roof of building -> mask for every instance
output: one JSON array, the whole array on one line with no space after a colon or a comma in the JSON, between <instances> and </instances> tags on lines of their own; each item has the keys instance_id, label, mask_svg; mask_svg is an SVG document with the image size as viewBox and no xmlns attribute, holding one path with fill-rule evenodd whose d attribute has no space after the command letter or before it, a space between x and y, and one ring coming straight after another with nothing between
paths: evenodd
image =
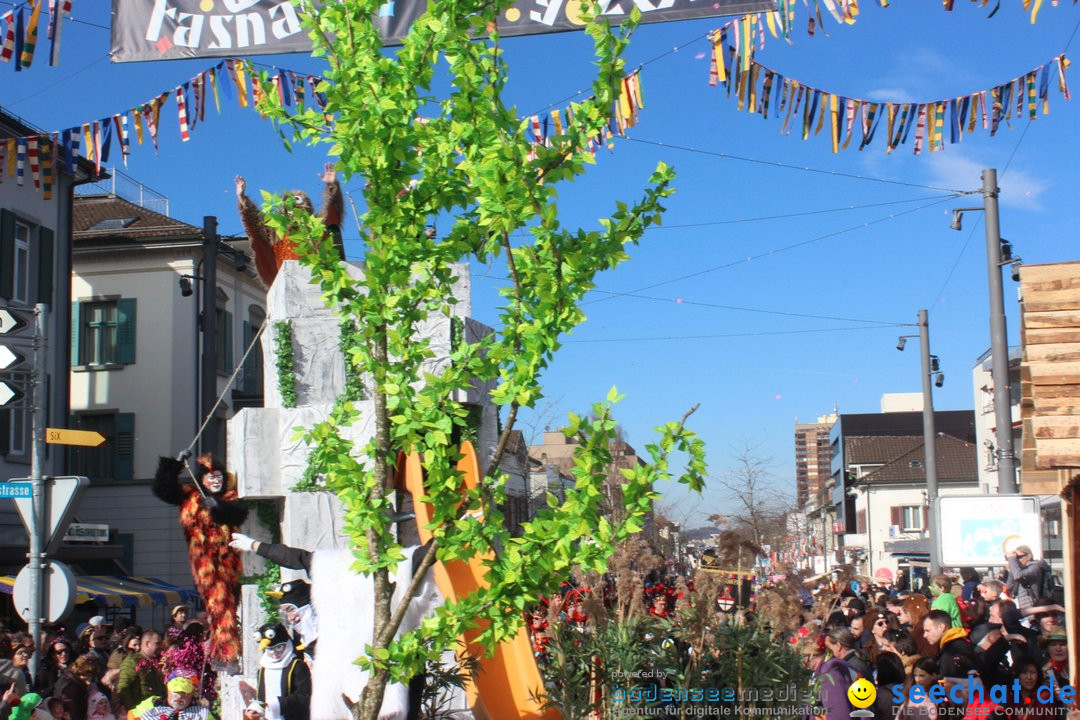
<instances>
[{"instance_id":1,"label":"roof of building","mask_svg":"<svg viewBox=\"0 0 1080 720\"><path fill-rule=\"evenodd\" d=\"M85 195L75 197L73 213L73 239L76 244L95 244L105 240L111 243L157 239L202 241L202 229L147 209L114 195Z\"/></svg>"},{"instance_id":2,"label":"roof of building","mask_svg":"<svg viewBox=\"0 0 1080 720\"><path fill-rule=\"evenodd\" d=\"M0 137L9 138L32 137L46 137L47 133L36 127L26 120L4 109L0 109ZM87 159L82 157L77 157L77 168L83 172L82 181L88 180L101 179L109 177L108 172L99 168ZM57 165L62 172L66 172L66 163L60 161Z\"/></svg>"},{"instance_id":3,"label":"roof of building","mask_svg":"<svg viewBox=\"0 0 1080 720\"><path fill-rule=\"evenodd\" d=\"M874 454L884 465L856 481L860 484L894 484L903 483L924 484L926 479L924 443L921 438L888 436L848 438L852 443L859 445L859 454L869 459ZM935 441L937 473L939 481L978 482L977 454L975 445L944 434L938 434ZM868 463L876 461L867 459L861 462Z\"/></svg>"}]
</instances>

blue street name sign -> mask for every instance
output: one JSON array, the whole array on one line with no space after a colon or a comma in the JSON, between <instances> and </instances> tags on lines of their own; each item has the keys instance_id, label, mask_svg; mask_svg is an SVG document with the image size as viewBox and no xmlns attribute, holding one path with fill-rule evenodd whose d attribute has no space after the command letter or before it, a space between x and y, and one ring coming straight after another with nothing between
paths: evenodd
<instances>
[{"instance_id":1,"label":"blue street name sign","mask_svg":"<svg viewBox=\"0 0 1080 720\"><path fill-rule=\"evenodd\" d=\"M17 498L32 498L32 485L28 482L0 482L0 499Z\"/></svg>"}]
</instances>

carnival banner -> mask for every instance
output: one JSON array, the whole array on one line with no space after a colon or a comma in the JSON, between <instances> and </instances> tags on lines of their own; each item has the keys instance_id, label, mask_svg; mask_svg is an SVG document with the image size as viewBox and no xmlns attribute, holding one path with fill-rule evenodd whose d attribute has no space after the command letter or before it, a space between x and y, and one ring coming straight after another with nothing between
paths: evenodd
<instances>
[{"instance_id":1,"label":"carnival banner","mask_svg":"<svg viewBox=\"0 0 1080 720\"><path fill-rule=\"evenodd\" d=\"M111 61L118 62L310 52L312 45L291 0L112 0L112 19ZM635 6L641 10L643 22L650 23L775 11L778 0L711 0L707 3L696 0L600 0L601 13L613 21L627 17ZM499 30L503 37L579 30L581 26L580 0L519 0L500 17ZM387 45L398 45L413 22L426 11L426 0L388 0L376 17Z\"/></svg>"}]
</instances>

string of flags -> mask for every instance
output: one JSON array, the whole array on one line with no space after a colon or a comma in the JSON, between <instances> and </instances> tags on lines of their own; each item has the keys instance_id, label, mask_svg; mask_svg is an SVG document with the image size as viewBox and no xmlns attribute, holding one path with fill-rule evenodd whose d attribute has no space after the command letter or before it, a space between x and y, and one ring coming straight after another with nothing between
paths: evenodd
<instances>
[{"instance_id":1,"label":"string of flags","mask_svg":"<svg viewBox=\"0 0 1080 720\"><path fill-rule=\"evenodd\" d=\"M726 26L746 24L748 31L752 25L757 25L756 30L761 33L760 42L764 41L763 33L766 27L774 38L783 37L789 41L796 23L799 0L777 0L777 9L769 13L748 14L729 22ZM801 0L807 15L807 34L813 37L818 30L826 32L823 20L824 16L830 16L840 25L854 25L860 14L859 0ZM1030 22L1035 25L1039 13L1044 5L1044 0L1019 0L1025 13L1030 11ZM987 17L993 17L1000 9L1002 0L993 0L993 6ZM973 4L985 9L990 6L992 0L969 0ZM945 12L954 10L955 0L941 0ZM890 7L890 0L877 0L877 4L884 8ZM1060 0L1051 0L1050 5L1058 7ZM1072 4L1076 4L1079 0L1072 0ZM824 4L825 13L821 12Z\"/></svg>"},{"instance_id":2,"label":"string of flags","mask_svg":"<svg viewBox=\"0 0 1080 720\"><path fill-rule=\"evenodd\" d=\"M634 127L638 123L639 111L644 107L639 68L623 78L618 96L615 100L611 119L608 124L601 132L587 140L587 150L595 154L598 148L606 144L609 150L614 150L614 136L626 137L626 129ZM564 129L574 124L574 104L563 109L555 109L543 116L539 114L530 116L527 123L527 137L533 144L550 146L554 138L564 134Z\"/></svg>"},{"instance_id":3,"label":"string of flags","mask_svg":"<svg viewBox=\"0 0 1080 720\"><path fill-rule=\"evenodd\" d=\"M789 135L795 129L805 140L827 128L833 153L851 147L854 138L860 151L874 140L880 125L885 124L886 152L890 153L913 137L913 154L943 150L947 134L949 144L957 143L980 127L994 137L1003 121L1010 126L1012 118L1035 120L1039 114L1049 114L1049 89L1052 80L1066 100L1071 99L1065 75L1070 61L1062 54L1018 77L990 88L961 96L926 102L889 102L847 97L786 77L748 57L744 62L734 44L728 44L727 27L710 35L712 43L709 74L709 86L724 85L728 96L737 99L738 110L784 120L780 132Z\"/></svg>"},{"instance_id":4,"label":"string of flags","mask_svg":"<svg viewBox=\"0 0 1080 720\"><path fill-rule=\"evenodd\" d=\"M0 34L4 38L0 47L0 61L13 62L16 73L30 67L34 59L38 41L38 30L41 12L47 3L49 17L47 23L47 38L50 42L49 63L51 67L59 64L60 41L63 16L70 16L73 0L28 0L17 5L0 16Z\"/></svg>"},{"instance_id":5,"label":"string of flags","mask_svg":"<svg viewBox=\"0 0 1080 720\"><path fill-rule=\"evenodd\" d=\"M218 114L222 113L222 99L233 100L242 108L255 108L266 91L275 93L283 106L304 109L310 102L325 111L328 99L318 89L323 77L273 67L268 91L260 84L254 65L243 59L226 59L192 77L187 81L125 111L58 131L0 140L0 182L11 176L19 187L30 181L47 199L51 198L56 172L63 168L71 174L80 158L94 165L95 173L118 152L126 168L134 139L136 145L152 144L157 153L162 111L171 99L175 102L181 142L188 142L198 125L205 122L207 105L211 103ZM612 147L615 133L622 135L637 123L639 111L644 105L639 74L637 70L624 78L615 106L614 119L604 131L587 141L590 152L605 143ZM574 105L560 111L556 109L542 119L536 114L526 123L527 138L532 142L547 145L552 137L563 134L563 117L568 125L573 122Z\"/></svg>"}]
</instances>

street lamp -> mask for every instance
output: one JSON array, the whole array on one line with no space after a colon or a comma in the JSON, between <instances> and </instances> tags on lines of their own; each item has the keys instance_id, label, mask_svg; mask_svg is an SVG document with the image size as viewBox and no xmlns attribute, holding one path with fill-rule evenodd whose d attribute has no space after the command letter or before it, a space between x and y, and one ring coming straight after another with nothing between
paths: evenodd
<instances>
[{"instance_id":1,"label":"street lamp","mask_svg":"<svg viewBox=\"0 0 1080 720\"><path fill-rule=\"evenodd\" d=\"M940 361L938 356L930 354L927 310L923 309L918 312L919 335L904 336L899 339L918 337L920 341L921 357L921 373L923 400L923 426L925 465L927 493L929 508L929 522L928 535L929 541L930 575L939 574L941 569L938 548L937 486L936 445L936 436L931 383L940 388L944 383L944 375L940 370ZM903 343L899 343L897 349L903 351Z\"/></svg>"},{"instance_id":2,"label":"street lamp","mask_svg":"<svg viewBox=\"0 0 1080 720\"><path fill-rule=\"evenodd\" d=\"M1016 494L1018 490L1012 434L1011 392L1010 386L1008 348L1001 269L1004 264L1011 264L1013 280L1019 279L1020 258L1012 257L1012 245L1000 236L997 177L996 169L989 168L982 171L984 207L954 208L951 229L961 230L963 212L984 211L989 288L992 370L998 463L998 476L999 494Z\"/></svg>"}]
</instances>

